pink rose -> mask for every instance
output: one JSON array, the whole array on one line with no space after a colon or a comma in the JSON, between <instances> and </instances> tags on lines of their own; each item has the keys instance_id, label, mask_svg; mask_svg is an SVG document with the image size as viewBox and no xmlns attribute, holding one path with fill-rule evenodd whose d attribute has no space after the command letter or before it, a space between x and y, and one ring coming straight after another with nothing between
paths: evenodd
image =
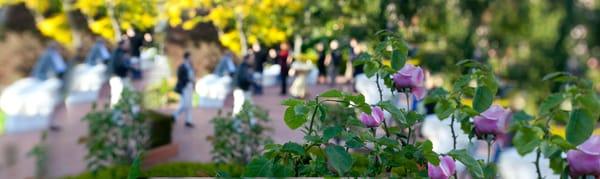
<instances>
[{"instance_id":1,"label":"pink rose","mask_svg":"<svg viewBox=\"0 0 600 179\"><path fill-rule=\"evenodd\" d=\"M440 156L440 162L438 166L436 166L430 163L428 163L428 174L429 178L434 179L447 179L451 177L456 172L455 168L456 168L455 162L451 157L447 156Z\"/></svg>"},{"instance_id":2,"label":"pink rose","mask_svg":"<svg viewBox=\"0 0 600 179\"><path fill-rule=\"evenodd\" d=\"M373 107L372 110L371 115L365 114L367 113L362 112L359 117L360 120L366 127L371 128L378 127L384 119L384 114L381 108L377 107Z\"/></svg>"},{"instance_id":3,"label":"pink rose","mask_svg":"<svg viewBox=\"0 0 600 179\"><path fill-rule=\"evenodd\" d=\"M426 90L424 86L424 80L425 76L423 71L420 67L416 67L410 64L406 64L406 65L395 74L394 73L393 77L394 84L397 90L410 89L413 94L420 100L424 98L426 93Z\"/></svg>"},{"instance_id":4,"label":"pink rose","mask_svg":"<svg viewBox=\"0 0 600 179\"><path fill-rule=\"evenodd\" d=\"M577 178L578 176L589 175L600 176L600 136L596 135L597 136L592 136L583 143L578 146L576 150L571 150L567 152L567 159L569 166L570 174L573 178Z\"/></svg>"},{"instance_id":5,"label":"pink rose","mask_svg":"<svg viewBox=\"0 0 600 179\"><path fill-rule=\"evenodd\" d=\"M474 118L474 124L475 130L478 135L492 134L496 135L500 135L506 133L508 125L510 114L510 110L501 107L497 105L493 105L482 113Z\"/></svg>"}]
</instances>

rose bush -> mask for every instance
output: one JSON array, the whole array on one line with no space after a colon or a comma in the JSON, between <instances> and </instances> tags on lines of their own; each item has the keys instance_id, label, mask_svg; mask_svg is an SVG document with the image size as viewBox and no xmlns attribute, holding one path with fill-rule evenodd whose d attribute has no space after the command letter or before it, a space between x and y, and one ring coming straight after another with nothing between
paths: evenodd
<instances>
[{"instance_id":1,"label":"rose bush","mask_svg":"<svg viewBox=\"0 0 600 179\"><path fill-rule=\"evenodd\" d=\"M521 156L536 151L536 165L538 177L542 178L539 161L542 156L550 159L550 166L556 173L577 175L598 175L592 164L598 155L597 138L588 139L592 133L599 115L592 112L600 108L600 103L590 82L564 73L549 74L542 80L552 83L564 83L560 91L543 100L537 116L532 116L521 111L513 111L494 104L494 99L498 91L498 83L490 66L471 60L464 60L457 63L464 73L454 80L450 89L438 88L427 92L424 87L424 71L419 67L406 63L407 45L398 34L381 32L379 39L384 39L373 47L372 53L367 53L360 55L353 65L363 65L365 75L378 81L382 80L386 86L381 86L377 83L380 99L376 104L367 104L363 95L332 90L322 93L311 100L287 99L281 103L286 106L284 121L290 129L302 129L305 135L303 143L288 142L284 144L270 144L265 146L262 154L254 157L246 167L243 177L291 177L356 176L419 178L423 177L438 178L458 178L456 163L460 162L469 171L459 176L475 178L497 178L495 162L491 160L492 146L496 144L496 140L512 138L512 143ZM441 120L449 119L453 140L453 151L439 154L432 151L432 142L414 137L415 127L424 119L424 115L409 108L412 101L411 95L427 104L433 104L435 115ZM488 144L487 160L476 160L467 150L456 147L457 132L453 125L457 125L473 139L480 139ZM394 96L404 93L408 108L400 108L392 101L384 101L382 95L383 90L390 90ZM555 120L566 120L566 138L548 132L549 125ZM331 106L342 106L349 115L332 123L329 118ZM591 164L583 166L567 161L565 154L569 160L581 160ZM572 102L569 111L559 107L564 101ZM390 59L391 65L384 65L383 61ZM463 103L467 98L472 100L471 104ZM386 121L385 112L390 114ZM509 139L502 143L511 143Z\"/></svg>"}]
</instances>

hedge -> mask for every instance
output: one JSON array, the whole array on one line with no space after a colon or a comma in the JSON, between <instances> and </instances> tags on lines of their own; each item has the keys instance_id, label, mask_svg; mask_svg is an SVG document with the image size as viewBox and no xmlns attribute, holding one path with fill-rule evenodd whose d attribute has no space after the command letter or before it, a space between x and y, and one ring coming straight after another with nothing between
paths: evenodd
<instances>
[{"instance_id":1,"label":"hedge","mask_svg":"<svg viewBox=\"0 0 600 179\"><path fill-rule=\"evenodd\" d=\"M203 163L183 162L176 162L174 163L170 163L157 165L145 170L141 170L141 178L152 177L212 177L216 176L233 177L239 177L244 167L236 165L220 164L220 165L211 163L207 164ZM107 168L97 171L95 174L89 171L83 173L79 175L63 177L66 179L93 179L116 178L127 178L131 166L120 165Z\"/></svg>"}]
</instances>

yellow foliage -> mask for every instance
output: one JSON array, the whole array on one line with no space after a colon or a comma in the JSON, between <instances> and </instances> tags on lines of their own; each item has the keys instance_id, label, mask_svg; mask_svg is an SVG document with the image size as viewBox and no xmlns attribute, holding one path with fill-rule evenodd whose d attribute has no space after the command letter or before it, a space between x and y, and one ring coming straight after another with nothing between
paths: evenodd
<instances>
[{"instance_id":1,"label":"yellow foliage","mask_svg":"<svg viewBox=\"0 0 600 179\"><path fill-rule=\"evenodd\" d=\"M45 19L39 22L36 23L37 27L43 35L49 37L66 46L70 46L72 41L72 38L68 21L66 14L62 13L53 16Z\"/></svg>"},{"instance_id":2,"label":"yellow foliage","mask_svg":"<svg viewBox=\"0 0 600 179\"><path fill-rule=\"evenodd\" d=\"M107 39L112 42L114 42L114 32L110 19L106 17L100 18L102 19L92 21L89 25L90 30L94 33L99 35L106 39Z\"/></svg>"},{"instance_id":3,"label":"yellow foliage","mask_svg":"<svg viewBox=\"0 0 600 179\"><path fill-rule=\"evenodd\" d=\"M241 53L241 47L239 33L236 31L231 31L221 35L219 39L222 45L226 47L231 50L231 51L237 55L240 55Z\"/></svg>"},{"instance_id":4,"label":"yellow foliage","mask_svg":"<svg viewBox=\"0 0 600 179\"><path fill-rule=\"evenodd\" d=\"M97 15L99 13L98 10L100 10L105 5L105 1L103 0L77 0L76 4L75 2L75 7L79 9L81 12L89 17L93 17Z\"/></svg>"}]
</instances>

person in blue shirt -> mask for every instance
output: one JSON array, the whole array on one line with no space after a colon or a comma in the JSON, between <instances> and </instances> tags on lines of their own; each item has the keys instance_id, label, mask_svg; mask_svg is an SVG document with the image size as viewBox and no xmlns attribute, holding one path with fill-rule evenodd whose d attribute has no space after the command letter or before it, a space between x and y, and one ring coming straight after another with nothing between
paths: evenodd
<instances>
[{"instance_id":1,"label":"person in blue shirt","mask_svg":"<svg viewBox=\"0 0 600 179\"><path fill-rule=\"evenodd\" d=\"M67 69L67 66L62 56L58 50L58 44L55 42L51 42L48 46L46 50L38 60L35 65L32 71L32 75L31 76L39 80L45 80L49 78L49 75L54 75L57 77L62 79Z\"/></svg>"},{"instance_id":2,"label":"person in blue shirt","mask_svg":"<svg viewBox=\"0 0 600 179\"><path fill-rule=\"evenodd\" d=\"M220 77L227 75L233 76L234 72L235 74L236 69L235 65L233 61L233 54L229 51L227 51L221 59L217 65L213 73L214 74Z\"/></svg>"},{"instance_id":3,"label":"person in blue shirt","mask_svg":"<svg viewBox=\"0 0 600 179\"><path fill-rule=\"evenodd\" d=\"M106 46L105 47L105 42L101 38L97 37L98 38L95 43L90 50L85 59L85 63L91 66L101 63L107 64L109 59L110 59L110 54Z\"/></svg>"}]
</instances>

